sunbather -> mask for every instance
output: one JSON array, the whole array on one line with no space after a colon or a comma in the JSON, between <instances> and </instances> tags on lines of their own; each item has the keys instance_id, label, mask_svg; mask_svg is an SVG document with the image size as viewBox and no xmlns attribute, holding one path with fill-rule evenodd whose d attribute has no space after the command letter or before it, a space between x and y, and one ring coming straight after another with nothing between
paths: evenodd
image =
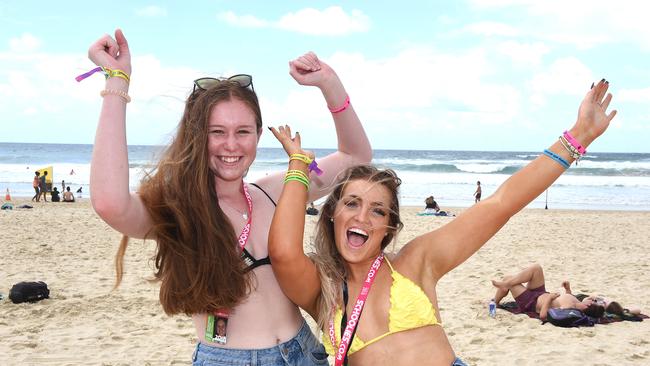
<instances>
[{"instance_id":1,"label":"sunbather","mask_svg":"<svg viewBox=\"0 0 650 366\"><path fill-rule=\"evenodd\" d=\"M541 265L537 264L533 264L516 274L506 276L500 281L493 280L492 283L497 289L494 300L498 304L510 291L521 311L526 312L533 312L537 313L542 321L546 321L548 310L552 308L560 308L562 309L573 308L580 310L587 315L592 317L599 318L605 313L605 306L588 297L581 301L572 294L567 280L565 290L568 286L568 291L563 294L546 292L544 274Z\"/></svg>"}]
</instances>

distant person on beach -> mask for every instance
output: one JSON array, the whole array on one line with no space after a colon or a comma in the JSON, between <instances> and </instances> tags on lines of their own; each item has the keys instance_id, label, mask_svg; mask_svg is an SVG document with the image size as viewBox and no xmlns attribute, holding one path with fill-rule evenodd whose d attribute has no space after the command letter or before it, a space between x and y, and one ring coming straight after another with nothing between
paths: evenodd
<instances>
[{"instance_id":1,"label":"distant person on beach","mask_svg":"<svg viewBox=\"0 0 650 366\"><path fill-rule=\"evenodd\" d=\"M430 196L425 199L425 208L423 212L426 213L436 213L440 211L440 208L436 201L435 201L433 196Z\"/></svg>"},{"instance_id":2,"label":"distant person on beach","mask_svg":"<svg viewBox=\"0 0 650 366\"><path fill-rule=\"evenodd\" d=\"M54 187L52 191L51 192L51 201L54 202L60 202L60 193L57 188L58 187Z\"/></svg>"},{"instance_id":3,"label":"distant person on beach","mask_svg":"<svg viewBox=\"0 0 650 366\"><path fill-rule=\"evenodd\" d=\"M33 187L35 191L35 195L32 197L32 201L40 201L40 188L39 190L40 182L40 178L39 180L40 173L39 171L35 171L35 175L33 179Z\"/></svg>"},{"instance_id":4,"label":"distant person on beach","mask_svg":"<svg viewBox=\"0 0 650 366\"><path fill-rule=\"evenodd\" d=\"M70 189L70 186L68 186L67 185L66 190L63 194L63 201L66 202L75 202L75 198L73 194Z\"/></svg>"},{"instance_id":5,"label":"distant person on beach","mask_svg":"<svg viewBox=\"0 0 650 366\"><path fill-rule=\"evenodd\" d=\"M74 170L75 169L71 169L70 173L69 174L69 175L73 175L76 174Z\"/></svg>"},{"instance_id":6,"label":"distant person on beach","mask_svg":"<svg viewBox=\"0 0 650 366\"><path fill-rule=\"evenodd\" d=\"M62 188L61 192L65 192L66 189L65 180L62 180L61 186L62 184Z\"/></svg>"},{"instance_id":7,"label":"distant person on beach","mask_svg":"<svg viewBox=\"0 0 650 366\"><path fill-rule=\"evenodd\" d=\"M308 256L303 251L305 219L304 208L311 192L307 161L290 160L284 187L274 214L269 236L269 252L273 270L284 293L314 318L323 331L323 343L338 366L348 362L352 365L464 365L454 352L440 321L436 287L445 274L457 267L474 254L516 214L554 182L574 161L573 149L565 148L565 141L556 141L538 157L506 180L493 195L469 208L456 218L435 230L421 235L406 244L396 253L383 253L402 227L398 201L400 180L392 170L363 165L351 167L341 174L334 190L322 205L314 239L315 254ZM612 97L607 92L608 84L603 80L588 92L580 105L577 121L567 133L571 147L579 146L580 153L607 129L617 111L606 112ZM297 154L311 156L311 152L302 149L300 135L293 136L289 128L271 129L289 157Z\"/></svg>"},{"instance_id":8,"label":"distant person on beach","mask_svg":"<svg viewBox=\"0 0 650 366\"><path fill-rule=\"evenodd\" d=\"M116 259L118 286L122 278L123 259L129 237L156 239L156 278L161 281L160 300L166 314L191 314L199 341L195 354L195 365L217 359L225 364L245 362L240 358L255 357L260 349L265 349L262 363L272 365L296 365L327 364L327 356L297 308L279 288L268 258L267 239L271 218L282 188L284 172L269 174L250 184L243 181L256 156L258 143L263 131L260 107L251 76L241 74L226 78L205 77L187 82L191 89L175 136L150 176L146 175L136 193L130 194L125 119L131 69L131 56L127 42L121 30L116 30L114 39L106 34L89 48L89 57L95 64L109 69L93 152L90 177L91 201L96 213L112 227L124 234ZM351 165L372 160L372 152L369 142L343 85L334 70L310 51L289 63L290 74L299 85L314 86L320 89L333 119L338 151L318 159L318 166L323 172L308 197L311 202L330 192L337 173ZM213 341L213 330L206 327L209 318L213 323L217 310L229 313L225 345ZM300 213L305 216L304 204Z\"/></svg>"},{"instance_id":9,"label":"distant person on beach","mask_svg":"<svg viewBox=\"0 0 650 366\"><path fill-rule=\"evenodd\" d=\"M537 264L533 264L516 274L506 276L500 280L492 280L492 284L497 288L494 299L497 304L510 292L514 298L519 308L523 312L533 312L537 313L542 321L547 321L548 310L553 308L566 309L577 309L589 316L596 318L602 317L605 311L605 306L587 297L581 301L572 294L569 287L567 292L563 294L557 293L550 293L546 291L544 274L541 265Z\"/></svg>"},{"instance_id":10,"label":"distant person on beach","mask_svg":"<svg viewBox=\"0 0 650 366\"><path fill-rule=\"evenodd\" d=\"M315 216L318 215L319 211L316 207L315 207L313 202L311 202L309 206L306 210L306 214L309 215Z\"/></svg>"},{"instance_id":11,"label":"distant person on beach","mask_svg":"<svg viewBox=\"0 0 650 366\"><path fill-rule=\"evenodd\" d=\"M47 187L46 178L48 174L49 173L45 170L41 176L40 175L39 186L39 192L40 190L39 197L41 197L42 196L44 201L47 202L46 196L47 192ZM40 198L37 198L37 201L40 201Z\"/></svg>"},{"instance_id":12,"label":"distant person on beach","mask_svg":"<svg viewBox=\"0 0 650 366\"><path fill-rule=\"evenodd\" d=\"M476 203L480 202L482 193L481 185L480 181L477 181L477 186L476 190L474 194L475 199L475 203Z\"/></svg>"},{"instance_id":13,"label":"distant person on beach","mask_svg":"<svg viewBox=\"0 0 650 366\"><path fill-rule=\"evenodd\" d=\"M570 281L563 281L562 286L565 292L565 293L573 295L580 301L584 303L586 299L604 307L606 312L611 314L615 314L621 317L636 316L641 315L641 310L638 306L633 306L625 308L618 302L603 296L594 294L590 295L580 294L573 294L570 285Z\"/></svg>"},{"instance_id":14,"label":"distant person on beach","mask_svg":"<svg viewBox=\"0 0 650 366\"><path fill-rule=\"evenodd\" d=\"M444 216L448 216L449 212L441 210L438 204L435 200L433 196L430 196L425 199L425 209L419 214L422 215L427 215Z\"/></svg>"}]
</instances>

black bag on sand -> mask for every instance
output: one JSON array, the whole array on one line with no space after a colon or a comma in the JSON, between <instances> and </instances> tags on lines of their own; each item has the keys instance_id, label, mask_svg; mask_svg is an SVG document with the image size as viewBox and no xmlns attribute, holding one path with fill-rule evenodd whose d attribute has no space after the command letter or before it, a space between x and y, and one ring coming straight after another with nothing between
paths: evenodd
<instances>
[{"instance_id":1,"label":"black bag on sand","mask_svg":"<svg viewBox=\"0 0 650 366\"><path fill-rule=\"evenodd\" d=\"M13 303L34 302L39 301L49 297L50 290L47 288L47 284L41 281L37 282L20 282L12 286L11 291L10 289L9 297Z\"/></svg>"}]
</instances>

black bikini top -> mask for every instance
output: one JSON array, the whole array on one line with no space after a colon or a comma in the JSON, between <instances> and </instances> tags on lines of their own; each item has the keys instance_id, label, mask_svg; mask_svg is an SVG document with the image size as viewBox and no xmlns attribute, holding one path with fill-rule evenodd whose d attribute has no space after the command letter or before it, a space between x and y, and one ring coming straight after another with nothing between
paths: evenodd
<instances>
[{"instance_id":1,"label":"black bikini top","mask_svg":"<svg viewBox=\"0 0 650 366\"><path fill-rule=\"evenodd\" d=\"M241 257L247 266L249 271L263 265L270 265L271 263L270 259L268 255L261 259L256 259L244 248L241 254ZM273 204L275 206L277 206L276 202L271 198L271 196L258 185L254 183L250 183L250 185L254 186L265 194Z\"/></svg>"}]
</instances>

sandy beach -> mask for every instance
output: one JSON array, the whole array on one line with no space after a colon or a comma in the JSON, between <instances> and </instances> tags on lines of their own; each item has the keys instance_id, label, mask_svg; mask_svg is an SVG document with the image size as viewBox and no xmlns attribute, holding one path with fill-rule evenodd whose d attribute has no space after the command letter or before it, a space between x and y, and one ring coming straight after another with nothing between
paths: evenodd
<instances>
[{"instance_id":1,"label":"sandy beach","mask_svg":"<svg viewBox=\"0 0 650 366\"><path fill-rule=\"evenodd\" d=\"M34 203L34 208L0 212L0 227L2 231L0 266L0 292L6 298L0 302L0 365L189 365L196 339L190 318L183 315L167 317L158 302L158 284L151 283L153 242L132 241L125 257L126 273L120 289L111 293L114 280L114 257L121 235L110 228L94 214L89 202L86 198L74 204L54 203ZM588 328L565 329L541 324L538 320L498 310L496 319L488 318L487 301L495 293L489 280L517 270L532 262L539 262L544 267L549 291L558 288L562 280L569 279L575 292L590 293L596 292L620 301L624 305L639 305L647 315L650 308L650 212L590 211L564 211L528 209L517 215L473 257L445 277L438 286L438 293L442 322L456 353L469 365L650 365L650 322L622 322ZM414 237L448 222L454 217L420 217L415 215L419 208L410 207L402 211L405 229L398 238L397 248ZM18 281L45 281L51 290L50 299L31 304L14 304L7 298L11 286ZM315 218L308 216L306 243L312 234ZM13 200L15 206L31 202L27 199Z\"/></svg>"}]
</instances>

